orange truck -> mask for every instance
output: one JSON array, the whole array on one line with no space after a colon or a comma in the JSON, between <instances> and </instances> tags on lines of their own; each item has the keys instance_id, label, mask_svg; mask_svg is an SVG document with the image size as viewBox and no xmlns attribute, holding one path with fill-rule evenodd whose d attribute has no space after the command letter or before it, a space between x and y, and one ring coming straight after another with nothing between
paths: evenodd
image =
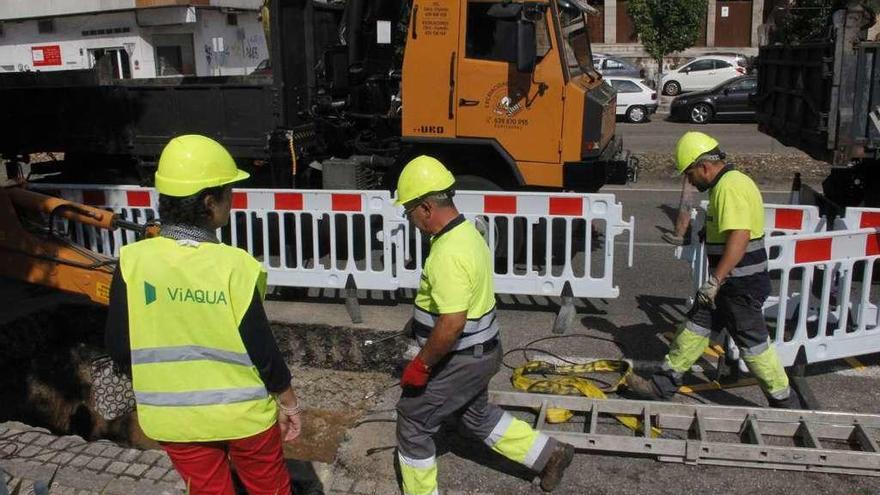
<instances>
[{"instance_id":1,"label":"orange truck","mask_svg":"<svg viewBox=\"0 0 880 495\"><path fill-rule=\"evenodd\" d=\"M412 157L427 153L442 159L459 178L459 188L512 190L538 188L593 192L607 183L624 183L635 178L637 164L615 134L615 92L592 66L587 17L594 11L584 0L349 0L342 2L311 0L268 0L263 13L272 55L254 75L120 80L98 66L94 70L0 74L0 105L4 110L0 153L13 171L34 152L63 152L65 159L55 165L65 175L52 180L73 183L117 182L149 185L161 147L173 136L190 132L212 136L226 145L242 167L252 173L254 187L350 189L393 188L399 169Z\"/></svg>"}]
</instances>

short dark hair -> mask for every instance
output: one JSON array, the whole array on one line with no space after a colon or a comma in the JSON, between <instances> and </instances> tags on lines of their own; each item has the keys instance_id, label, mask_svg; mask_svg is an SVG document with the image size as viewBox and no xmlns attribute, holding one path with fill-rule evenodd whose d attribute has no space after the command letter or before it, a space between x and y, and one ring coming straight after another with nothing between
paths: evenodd
<instances>
[{"instance_id":1,"label":"short dark hair","mask_svg":"<svg viewBox=\"0 0 880 495\"><path fill-rule=\"evenodd\" d=\"M209 196L219 200L231 186L227 185L204 189L193 195L182 197L178 197L160 194L159 199L159 221L165 224L187 225L205 228L209 226L210 211L204 206L204 199Z\"/></svg>"}]
</instances>

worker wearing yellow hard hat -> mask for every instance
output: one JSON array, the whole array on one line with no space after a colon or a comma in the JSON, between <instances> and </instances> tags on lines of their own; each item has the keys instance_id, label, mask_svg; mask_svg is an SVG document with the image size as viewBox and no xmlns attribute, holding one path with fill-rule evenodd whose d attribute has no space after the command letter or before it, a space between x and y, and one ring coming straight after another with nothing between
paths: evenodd
<instances>
[{"instance_id":1,"label":"worker wearing yellow hard hat","mask_svg":"<svg viewBox=\"0 0 880 495\"><path fill-rule=\"evenodd\" d=\"M232 156L220 143L201 135L187 135L173 138L162 151L155 177L159 198L160 236L121 247L119 267L112 279L106 337L107 348L115 362L131 372L139 423L145 434L160 443L192 493L233 493L230 459L250 494L290 493L290 478L283 460L281 442L294 440L300 432L300 412L291 383L291 376L272 335L262 303L266 286L266 274L261 263L243 250L220 243L215 231L229 222L233 184L249 177L247 173L238 169Z\"/></svg>"},{"instance_id":2,"label":"worker wearing yellow hard hat","mask_svg":"<svg viewBox=\"0 0 880 495\"><path fill-rule=\"evenodd\" d=\"M573 456L573 447L546 436L488 401L488 383L498 370L501 356L500 327L496 317L492 254L480 233L456 208L453 200L455 180L452 174L441 162L431 156L419 156L410 161L399 176L395 205L403 206L410 221L421 231L432 236L430 253L423 267L420 285L415 300L412 330L420 350L405 368L401 379L402 393L397 406L397 441L403 493L407 495L426 495L438 493L436 451L432 437L447 417L457 415L461 423L493 450L532 469L540 476L542 488L547 491L555 490Z\"/></svg>"},{"instance_id":3,"label":"worker wearing yellow hard hat","mask_svg":"<svg viewBox=\"0 0 880 495\"><path fill-rule=\"evenodd\" d=\"M156 189L163 195L175 197L184 197L196 194L203 190L239 182L250 177L247 172L238 169L234 160L227 150L218 142L201 135L184 135L172 139L166 146L161 154L155 177Z\"/></svg>"},{"instance_id":4,"label":"worker wearing yellow hard hat","mask_svg":"<svg viewBox=\"0 0 880 495\"><path fill-rule=\"evenodd\" d=\"M410 161L402 171L398 179L397 198L394 205L406 205L431 193L450 190L455 185L455 179L449 170L438 160L430 156L422 155Z\"/></svg>"},{"instance_id":5,"label":"worker wearing yellow hard hat","mask_svg":"<svg viewBox=\"0 0 880 495\"><path fill-rule=\"evenodd\" d=\"M670 399L682 383L682 376L703 353L711 333L726 330L735 342L746 365L759 382L772 407L797 408L801 404L789 386L789 380L769 336L761 307L771 291L767 266L767 255L764 242L764 211L761 193L751 178L724 162L725 157L717 140L701 132L688 132L681 137L675 148L676 170L701 191L708 191L709 201L706 217L706 252L709 262L709 278L696 293L694 305L687 314L687 319L674 338L661 370L648 379L633 375L628 379L629 393L639 398L654 399Z\"/></svg>"}]
</instances>

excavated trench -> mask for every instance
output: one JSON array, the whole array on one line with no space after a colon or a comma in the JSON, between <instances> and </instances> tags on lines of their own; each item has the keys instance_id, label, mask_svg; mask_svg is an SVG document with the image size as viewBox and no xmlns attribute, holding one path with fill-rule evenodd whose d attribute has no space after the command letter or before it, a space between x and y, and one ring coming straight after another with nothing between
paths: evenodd
<instances>
[{"instance_id":1,"label":"excavated trench","mask_svg":"<svg viewBox=\"0 0 880 495\"><path fill-rule=\"evenodd\" d=\"M134 414L107 422L95 411L91 398L91 361L103 354L103 330L107 310L95 306L64 304L22 316L0 325L0 411L0 422L12 420L47 429L58 435L78 435L87 440L108 439L123 445L141 448L157 448L156 444L141 434ZM293 446L285 446L286 457L302 460L332 462L345 433L374 403L376 395L395 381L393 375L399 367L405 344L399 339L390 339L365 347L364 341L382 339L388 332L326 326L273 323L272 330L294 377L294 385L304 409L302 436Z\"/></svg>"}]
</instances>

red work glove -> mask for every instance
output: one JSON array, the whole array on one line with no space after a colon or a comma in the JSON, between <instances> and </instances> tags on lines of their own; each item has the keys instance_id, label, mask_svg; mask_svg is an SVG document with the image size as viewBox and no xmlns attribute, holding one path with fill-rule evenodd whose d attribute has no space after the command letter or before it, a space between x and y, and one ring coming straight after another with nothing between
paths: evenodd
<instances>
[{"instance_id":1,"label":"red work glove","mask_svg":"<svg viewBox=\"0 0 880 495\"><path fill-rule=\"evenodd\" d=\"M413 387L420 388L425 387L428 381L430 373L430 369L419 356L417 356L410 361L404 370L401 379L401 387Z\"/></svg>"}]
</instances>

